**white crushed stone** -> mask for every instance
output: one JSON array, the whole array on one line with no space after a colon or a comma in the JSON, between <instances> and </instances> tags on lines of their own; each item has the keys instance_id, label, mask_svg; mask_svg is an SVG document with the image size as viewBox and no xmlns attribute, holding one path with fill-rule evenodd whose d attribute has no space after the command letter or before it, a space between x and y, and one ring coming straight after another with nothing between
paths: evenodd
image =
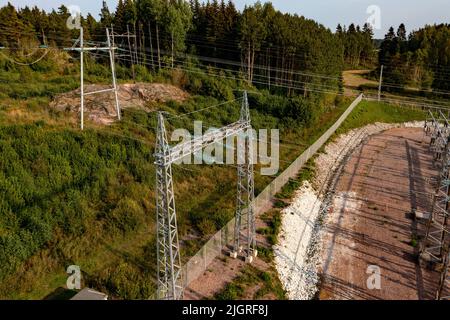
<instances>
[{"instance_id":1,"label":"white crushed stone","mask_svg":"<svg viewBox=\"0 0 450 320\"><path fill-rule=\"evenodd\" d=\"M308 246L320 208L322 204L310 183L306 181L296 193L293 203L288 207L282 211L282 225L279 244L274 247L275 257L275 262L280 280L284 285L290 299L308 299L308 293L304 292L303 288L307 287L306 283L311 276L303 266Z\"/></svg>"},{"instance_id":2,"label":"white crushed stone","mask_svg":"<svg viewBox=\"0 0 450 320\"><path fill-rule=\"evenodd\" d=\"M321 227L326 219L336 219L344 204L346 209L358 210L359 205L357 195L340 193L331 198L325 189L329 182L338 177L340 165L347 156L366 139L370 136L393 128L408 127L423 127L425 122L410 122L401 124L374 123L339 136L325 146L324 152L318 155L315 160L316 171L313 185L306 180L296 193L291 205L282 211L282 226L278 241L278 245L274 246L275 259L275 265L281 281L289 299L294 300L305 300L312 299L318 291L318 272L322 266L323 238ZM339 210L333 210L334 217L329 217L328 213L330 205Z\"/></svg>"}]
</instances>

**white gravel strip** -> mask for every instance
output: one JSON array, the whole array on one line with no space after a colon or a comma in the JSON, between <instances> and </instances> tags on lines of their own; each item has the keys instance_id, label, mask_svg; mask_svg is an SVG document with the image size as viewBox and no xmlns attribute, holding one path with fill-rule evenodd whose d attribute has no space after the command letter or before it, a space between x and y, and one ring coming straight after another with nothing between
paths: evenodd
<instances>
[{"instance_id":1,"label":"white gravel strip","mask_svg":"<svg viewBox=\"0 0 450 320\"><path fill-rule=\"evenodd\" d=\"M287 292L288 298L292 300L305 300L312 299L317 292L318 277L317 273L321 266L322 239L321 228L324 219L330 219L334 217L328 217L328 207L339 201L338 199L331 200L326 197L326 185L339 174L337 170L342 161L359 145L370 136L392 128L407 127L423 127L425 122L410 122L401 124L391 124L377 123L368 125L364 127L352 130L345 134L339 136L333 141L326 145L324 153L319 154L315 160L316 173L312 186L310 182L305 181L296 193L291 205L282 211L282 226L278 241L278 245L274 246L275 258L275 265L284 288ZM348 196L341 195L335 198L348 198Z\"/></svg>"},{"instance_id":2,"label":"white gravel strip","mask_svg":"<svg viewBox=\"0 0 450 320\"><path fill-rule=\"evenodd\" d=\"M282 211L282 226L279 238L279 244L274 247L275 257L275 262L280 279L284 287L288 294L289 299L309 299L309 292L305 292L304 288L308 287L307 283L313 274L304 269L304 260L317 218L322 204L311 185L306 181L300 189L296 193L293 203L287 208Z\"/></svg>"}]
</instances>

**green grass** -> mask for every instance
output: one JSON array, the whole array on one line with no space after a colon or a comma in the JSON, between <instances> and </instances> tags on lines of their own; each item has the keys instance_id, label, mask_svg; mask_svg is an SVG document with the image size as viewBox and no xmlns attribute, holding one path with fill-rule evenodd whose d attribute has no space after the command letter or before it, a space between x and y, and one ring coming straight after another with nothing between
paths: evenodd
<instances>
[{"instance_id":1,"label":"green grass","mask_svg":"<svg viewBox=\"0 0 450 320\"><path fill-rule=\"evenodd\" d=\"M416 108L412 109L408 107L399 106L376 102L362 101L353 111L342 125L337 131L336 134L341 134L353 129L363 127L363 126L377 122L388 123L399 123L413 121L421 121L426 119L427 114L423 111Z\"/></svg>"},{"instance_id":2,"label":"green grass","mask_svg":"<svg viewBox=\"0 0 450 320\"><path fill-rule=\"evenodd\" d=\"M417 234L415 233L414 232L411 236L410 245L415 248L418 246L420 238L419 240L419 238Z\"/></svg>"},{"instance_id":3,"label":"green grass","mask_svg":"<svg viewBox=\"0 0 450 320\"><path fill-rule=\"evenodd\" d=\"M236 278L231 282L225 285L224 289L216 294L214 298L218 300L239 300L245 298L253 299L257 300L262 298L269 294L270 294L277 300L285 300L286 298L285 292L277 276L276 272L273 268L267 271L262 271L252 265L247 264ZM246 297L247 289L255 286L261 286L251 297Z\"/></svg>"}]
</instances>

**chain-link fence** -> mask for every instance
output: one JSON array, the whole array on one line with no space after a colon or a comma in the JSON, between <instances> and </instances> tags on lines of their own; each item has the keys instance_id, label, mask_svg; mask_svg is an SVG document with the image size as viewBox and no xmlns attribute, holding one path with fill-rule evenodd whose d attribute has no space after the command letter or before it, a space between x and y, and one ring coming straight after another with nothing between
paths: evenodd
<instances>
[{"instance_id":1,"label":"chain-link fence","mask_svg":"<svg viewBox=\"0 0 450 320\"><path fill-rule=\"evenodd\" d=\"M341 125L357 105L361 102L363 96L362 94L357 98L353 102L341 116L322 136L301 155L284 171L276 178L255 198L253 203L255 215L263 213L265 208L269 205L273 198L291 178L296 178L300 170L311 157L322 147ZM224 253L227 246L232 245L235 221L234 217L227 225L215 234L183 267L184 286L186 287L193 281L203 274L207 269L210 263L217 257Z\"/></svg>"}]
</instances>

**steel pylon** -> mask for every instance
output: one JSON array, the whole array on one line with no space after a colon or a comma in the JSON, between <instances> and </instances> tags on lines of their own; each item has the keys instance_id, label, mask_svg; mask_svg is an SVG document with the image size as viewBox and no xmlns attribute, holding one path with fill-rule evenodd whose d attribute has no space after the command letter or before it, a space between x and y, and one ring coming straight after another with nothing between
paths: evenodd
<instances>
[{"instance_id":1,"label":"steel pylon","mask_svg":"<svg viewBox=\"0 0 450 320\"><path fill-rule=\"evenodd\" d=\"M250 114L247 94L245 91L240 113L240 120L248 129L240 133L238 137L237 150L237 173L238 177L237 186L236 215L235 213L234 244L233 251L230 256L237 258L238 254L244 251L244 255L247 262L251 263L253 259L257 255L256 244L256 239L255 218L253 205L254 197L254 183L253 160L253 139L250 121Z\"/></svg>"},{"instance_id":2,"label":"steel pylon","mask_svg":"<svg viewBox=\"0 0 450 320\"><path fill-rule=\"evenodd\" d=\"M449 141L447 141L442 161L442 166L439 178L438 187L434 196L433 204L431 213L427 222L426 234L421 251L421 255L428 255L432 261L439 262L443 262L443 251L447 241L448 235L447 222L449 214L450 187L449 170L450 168Z\"/></svg>"},{"instance_id":3,"label":"steel pylon","mask_svg":"<svg viewBox=\"0 0 450 320\"><path fill-rule=\"evenodd\" d=\"M443 263L443 268L441 271L439 285L436 295L436 299L439 300L450 300L450 265L449 267L450 261L450 251L448 245L447 248L447 254L445 255L445 259Z\"/></svg>"},{"instance_id":4,"label":"steel pylon","mask_svg":"<svg viewBox=\"0 0 450 320\"><path fill-rule=\"evenodd\" d=\"M158 113L158 120L156 151L155 155L156 159L156 200L157 222L157 278L158 283L157 294L157 299L174 300L182 299L183 294L183 289L181 273L181 264L178 235L172 173L171 162L167 163L165 159L170 153L164 121L162 113Z\"/></svg>"},{"instance_id":5,"label":"steel pylon","mask_svg":"<svg viewBox=\"0 0 450 320\"><path fill-rule=\"evenodd\" d=\"M158 282L157 299L181 299L183 295L182 273L177 226L171 164L185 157L199 152L206 147L230 137L238 136L238 140L244 141L243 146L238 146L238 186L235 237L235 247L236 258L242 241L246 246L246 259L249 263L256 256L255 227L255 221L253 205L254 196L253 151L253 141L247 95L245 92L241 110L241 115L239 121L223 127L215 131L204 134L189 141L184 142L172 147L169 146L162 113L158 113L158 120L156 148L155 152L156 178L157 237L157 274Z\"/></svg>"},{"instance_id":6,"label":"steel pylon","mask_svg":"<svg viewBox=\"0 0 450 320\"><path fill-rule=\"evenodd\" d=\"M436 294L436 299L450 299L449 274L448 276L449 260L450 232L448 227L448 223L450 204L450 178L449 174L450 168L450 138L448 135L448 125L445 118L446 123L443 130L437 130L433 143L435 147L436 159L441 161L441 169L439 177L438 186L434 196L432 208L426 227L426 234L420 250L420 257L434 263L442 265L439 285ZM434 123L435 128L438 128L439 124Z\"/></svg>"}]
</instances>

